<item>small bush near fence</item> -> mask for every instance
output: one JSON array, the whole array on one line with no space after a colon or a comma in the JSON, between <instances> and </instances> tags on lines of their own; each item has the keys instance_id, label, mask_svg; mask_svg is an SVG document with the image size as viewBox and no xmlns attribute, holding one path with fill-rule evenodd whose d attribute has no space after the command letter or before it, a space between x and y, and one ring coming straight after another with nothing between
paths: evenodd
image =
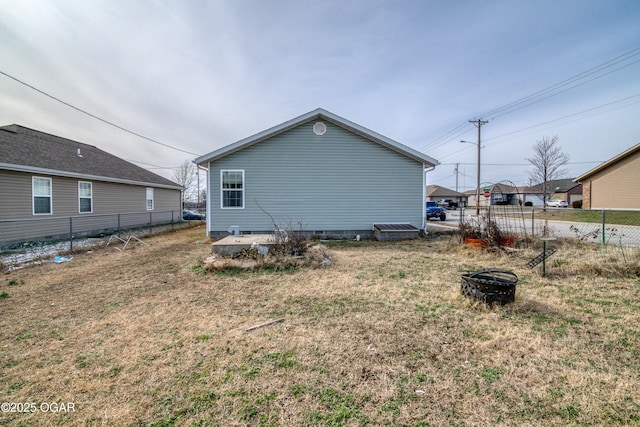
<instances>
[{"instance_id":1,"label":"small bush near fence","mask_svg":"<svg viewBox=\"0 0 640 427\"><path fill-rule=\"evenodd\" d=\"M627 246L640 246L640 210L589 210L565 208L520 208L513 206L493 206L482 211L480 217L470 214L470 209L460 217L460 222L470 224L496 222L502 232L523 235L530 237L556 237L571 238L606 245L613 244Z\"/></svg>"},{"instance_id":2,"label":"small bush near fence","mask_svg":"<svg viewBox=\"0 0 640 427\"><path fill-rule=\"evenodd\" d=\"M557 272L563 272L567 274L599 274L611 276L640 275L640 211L563 209L557 208L539 209L493 206L483 212L481 216L467 215L461 220L460 229L462 233L471 228L477 229L479 224L491 224L491 228L497 228L500 235L513 235L521 242L520 249L533 257L542 250L542 237L555 238L547 244L558 247L558 251L550 260L550 266ZM489 227L485 227L484 233L489 243L493 231Z\"/></svg>"}]
</instances>

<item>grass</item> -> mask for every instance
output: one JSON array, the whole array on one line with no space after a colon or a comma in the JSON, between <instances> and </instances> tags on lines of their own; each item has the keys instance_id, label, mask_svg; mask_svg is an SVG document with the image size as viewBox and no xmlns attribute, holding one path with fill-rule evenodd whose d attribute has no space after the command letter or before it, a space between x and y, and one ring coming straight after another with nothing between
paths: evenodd
<instances>
[{"instance_id":1,"label":"grass","mask_svg":"<svg viewBox=\"0 0 640 427\"><path fill-rule=\"evenodd\" d=\"M602 224L602 210L572 209L573 208L561 209L550 208L545 211L536 209L534 217L538 220L551 220L577 222L595 223ZM623 225L640 226L640 212L636 211L621 211L605 210L605 223L608 225ZM530 208L524 208L525 215L530 215Z\"/></svg>"},{"instance_id":2,"label":"grass","mask_svg":"<svg viewBox=\"0 0 640 427\"><path fill-rule=\"evenodd\" d=\"M202 271L196 267L210 252L199 228L148 238L149 246L137 246L122 252L110 249L75 255L72 262L61 264L50 263L15 271L0 280L0 292L11 293L11 298L0 299L0 402L74 402L73 413L5 413L0 416L0 425L121 426L194 426L227 425L280 426L402 425L407 426L469 425L638 425L640 415L640 280L638 276L615 274L578 263L567 247L560 248L565 262L548 265L548 278L524 267L530 253L508 256L461 247L448 238L405 242L338 242L328 245L334 262L328 269L264 270L226 274ZM459 295L460 273L482 267L510 268L521 278L514 304L489 308ZM282 316L285 321L245 333L247 328Z\"/></svg>"}]
</instances>

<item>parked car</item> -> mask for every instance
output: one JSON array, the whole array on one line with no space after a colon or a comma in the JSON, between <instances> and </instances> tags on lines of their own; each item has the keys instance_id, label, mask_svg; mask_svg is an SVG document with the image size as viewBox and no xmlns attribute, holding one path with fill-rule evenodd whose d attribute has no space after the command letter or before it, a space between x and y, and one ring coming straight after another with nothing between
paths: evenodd
<instances>
[{"instance_id":1,"label":"parked car","mask_svg":"<svg viewBox=\"0 0 640 427\"><path fill-rule=\"evenodd\" d=\"M446 214L444 209L439 206L437 202L433 201L426 201L426 216L427 220L434 218L438 218L442 221L446 221Z\"/></svg>"},{"instance_id":2,"label":"parked car","mask_svg":"<svg viewBox=\"0 0 640 427\"><path fill-rule=\"evenodd\" d=\"M451 199L442 199L437 202L437 204L445 209L457 210L458 204Z\"/></svg>"},{"instance_id":3,"label":"parked car","mask_svg":"<svg viewBox=\"0 0 640 427\"><path fill-rule=\"evenodd\" d=\"M182 212L182 216L183 220L205 220L205 216L189 210L183 210Z\"/></svg>"},{"instance_id":4,"label":"parked car","mask_svg":"<svg viewBox=\"0 0 640 427\"><path fill-rule=\"evenodd\" d=\"M568 202L565 200L552 200L546 202L546 206L549 207L567 208L568 206Z\"/></svg>"}]
</instances>

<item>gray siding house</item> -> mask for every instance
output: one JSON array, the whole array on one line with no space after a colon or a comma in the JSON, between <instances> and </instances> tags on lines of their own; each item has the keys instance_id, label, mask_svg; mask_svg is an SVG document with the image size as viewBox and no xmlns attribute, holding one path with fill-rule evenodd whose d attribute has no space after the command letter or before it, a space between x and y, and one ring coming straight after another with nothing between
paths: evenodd
<instances>
[{"instance_id":1,"label":"gray siding house","mask_svg":"<svg viewBox=\"0 0 640 427\"><path fill-rule=\"evenodd\" d=\"M207 230L211 237L225 236L234 225L244 234L273 232L275 222L282 229L303 230L307 233L328 237L373 236L373 224L410 224L417 228L424 229L425 172L439 163L435 159L327 111L320 108L195 159L195 163L208 169L207 204Z\"/></svg>"},{"instance_id":2,"label":"gray siding house","mask_svg":"<svg viewBox=\"0 0 640 427\"><path fill-rule=\"evenodd\" d=\"M11 220L33 220L27 228L11 228L16 234L13 239L30 238L29 229L38 229L37 220L51 219L65 217L92 217L87 222L87 227L105 227L113 222L113 218L99 217L103 214L130 213L160 214L165 211L179 220L181 207L181 186L171 181L90 145L13 124L0 127L0 221ZM0 241L6 240L7 236L0 236ZM47 227L51 227L54 222L50 220Z\"/></svg>"}]
</instances>

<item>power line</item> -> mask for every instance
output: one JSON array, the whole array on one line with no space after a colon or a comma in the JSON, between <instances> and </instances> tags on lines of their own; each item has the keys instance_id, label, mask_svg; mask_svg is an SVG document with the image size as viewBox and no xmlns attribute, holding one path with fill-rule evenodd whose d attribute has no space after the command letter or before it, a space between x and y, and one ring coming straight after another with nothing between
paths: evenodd
<instances>
[{"instance_id":1,"label":"power line","mask_svg":"<svg viewBox=\"0 0 640 427\"><path fill-rule=\"evenodd\" d=\"M574 113L563 116L562 117L550 120L530 126L521 129L485 139L486 140L492 140L505 137L510 135L528 130L548 124L556 122L580 115L589 112L619 103L635 98L640 97L640 93L633 95L613 101L594 107ZM627 106L623 107L618 108L626 108ZM582 118L577 120L582 120Z\"/></svg>"},{"instance_id":2,"label":"power line","mask_svg":"<svg viewBox=\"0 0 640 427\"><path fill-rule=\"evenodd\" d=\"M148 169L176 169L180 167L178 166L174 167L166 166L161 166L144 162L131 159L124 159L129 162L141 164L147 166L151 166L146 168Z\"/></svg>"},{"instance_id":3,"label":"power line","mask_svg":"<svg viewBox=\"0 0 640 427\"><path fill-rule=\"evenodd\" d=\"M519 108L511 110L497 116L495 117L500 117L502 116L537 103L570 90L588 83L601 77L605 75L610 74L623 68L625 68L638 62L640 62L640 58L639 60L632 62L634 63L627 64L614 70L612 70L602 75L593 78L586 81L582 82L558 92L549 95L526 104Z\"/></svg>"},{"instance_id":4,"label":"power line","mask_svg":"<svg viewBox=\"0 0 640 427\"><path fill-rule=\"evenodd\" d=\"M543 122L520 129L516 130L500 135L485 138L484 141L490 141L502 138L515 134L556 122L557 122L586 113L617 104L631 99L640 97L640 93L616 100L577 112L573 113L554 119ZM611 109L584 117L578 118L565 123L568 123L581 120L615 110ZM448 154L440 158L441 160L449 158L467 149L469 147L465 147ZM626 108L636 104L640 101L627 105L618 107L614 109ZM510 141L508 140L494 142L486 145L495 145ZM554 127L559 125L554 125Z\"/></svg>"},{"instance_id":5,"label":"power line","mask_svg":"<svg viewBox=\"0 0 640 427\"><path fill-rule=\"evenodd\" d=\"M640 48L635 48L625 53L559 82L546 88L537 91L531 94L511 102L495 108L485 113L477 115L481 117L486 116L500 117L516 111L562 93L595 80L639 62L640 59L624 65L613 70L609 70L590 79L553 93L554 90L557 90L586 78L599 72L604 71L613 66L630 59L640 54ZM468 130L461 131L466 123L457 126L450 131L430 142L422 146L421 150L437 148L464 135Z\"/></svg>"},{"instance_id":6,"label":"power line","mask_svg":"<svg viewBox=\"0 0 640 427\"><path fill-rule=\"evenodd\" d=\"M448 141L454 138L458 138L460 136L450 137L453 134L467 127L469 123L465 121L443 135L437 138L433 141L423 146L422 149L435 148L442 145L442 141ZM464 132L465 133L468 131L465 129Z\"/></svg>"},{"instance_id":7,"label":"power line","mask_svg":"<svg viewBox=\"0 0 640 427\"><path fill-rule=\"evenodd\" d=\"M535 99L594 74L611 67L619 63L623 62L640 54L640 48L636 48L621 55L566 79L562 81L512 102L496 108L481 115L482 116L492 116L496 117L505 115L546 99L605 76L634 64L640 61L640 59L604 73L585 81L560 91L513 109L511 108ZM497 113L508 110L501 114Z\"/></svg>"},{"instance_id":8,"label":"power line","mask_svg":"<svg viewBox=\"0 0 640 427\"><path fill-rule=\"evenodd\" d=\"M29 84L0 70L0 74L1 74L33 90L73 109L109 125L119 129L135 136L171 149L196 156L199 156L199 154L178 148L170 145L145 136L125 128L112 122L95 115L87 111L75 106Z\"/></svg>"}]
</instances>

